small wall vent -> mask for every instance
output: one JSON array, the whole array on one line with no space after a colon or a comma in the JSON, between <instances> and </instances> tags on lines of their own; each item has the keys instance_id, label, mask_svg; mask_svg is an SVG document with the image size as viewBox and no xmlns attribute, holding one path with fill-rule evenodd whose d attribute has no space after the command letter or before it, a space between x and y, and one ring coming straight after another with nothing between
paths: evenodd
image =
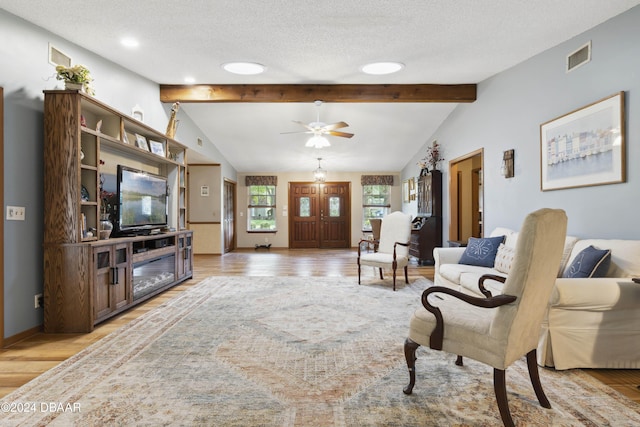
<instances>
[{"instance_id":1,"label":"small wall vent","mask_svg":"<svg viewBox=\"0 0 640 427\"><path fill-rule=\"evenodd\" d=\"M198 146L202 146L203 145L203 141L202 139L198 137L197 140L197 144Z\"/></svg>"},{"instance_id":2,"label":"small wall vent","mask_svg":"<svg viewBox=\"0 0 640 427\"><path fill-rule=\"evenodd\" d=\"M50 64L55 66L62 65L66 67L70 67L72 62L70 57L55 47L49 42L48 48L49 56L48 60Z\"/></svg>"},{"instance_id":3,"label":"small wall vent","mask_svg":"<svg viewBox=\"0 0 640 427\"><path fill-rule=\"evenodd\" d=\"M567 55L566 68L567 73L574 70L579 67L591 61L591 41L590 41L575 51Z\"/></svg>"}]
</instances>

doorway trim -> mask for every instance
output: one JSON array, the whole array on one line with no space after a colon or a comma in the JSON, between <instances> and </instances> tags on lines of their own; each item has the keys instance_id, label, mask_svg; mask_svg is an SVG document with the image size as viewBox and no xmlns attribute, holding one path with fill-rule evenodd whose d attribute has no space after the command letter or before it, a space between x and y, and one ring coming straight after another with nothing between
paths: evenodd
<instances>
[{"instance_id":1,"label":"doorway trim","mask_svg":"<svg viewBox=\"0 0 640 427\"><path fill-rule=\"evenodd\" d=\"M0 277L0 348L4 348L4 336L5 332L4 325L4 244L0 249L0 270L2 273L2 277ZM4 171L4 96L3 87L0 87L0 161L3 166ZM2 203L3 208L4 206L4 174L0 174L0 200ZM4 220L0 225L0 240L4 243Z\"/></svg>"},{"instance_id":2,"label":"doorway trim","mask_svg":"<svg viewBox=\"0 0 640 427\"><path fill-rule=\"evenodd\" d=\"M464 238L462 231L462 219L459 214L459 208L462 197L468 197L463 195L459 188L459 172L457 166L464 162L477 157L478 159L479 167L474 168L473 173L477 173L481 174L484 167L484 148L480 148L464 155L451 160L449 163L449 211L450 215L449 222L449 241L458 241ZM484 220L483 216L484 198L484 184L482 179L474 180L475 184L481 186L481 193L474 202L479 205L482 213L474 213L473 217L476 218L480 226ZM476 231L471 235L480 234L473 237L482 237L483 229ZM471 194L476 193L474 190Z\"/></svg>"}]
</instances>

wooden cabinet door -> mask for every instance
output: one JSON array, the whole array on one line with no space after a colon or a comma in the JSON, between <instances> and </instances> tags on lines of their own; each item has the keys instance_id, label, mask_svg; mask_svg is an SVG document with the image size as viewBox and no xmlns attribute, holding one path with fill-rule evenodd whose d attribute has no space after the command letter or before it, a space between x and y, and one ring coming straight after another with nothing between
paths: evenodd
<instances>
[{"instance_id":1,"label":"wooden cabinet door","mask_svg":"<svg viewBox=\"0 0 640 427\"><path fill-rule=\"evenodd\" d=\"M110 290L112 279L112 260L113 252L111 246L102 246L93 249L94 272L94 284L93 288L94 292L94 321L98 320L110 314L113 310L110 295Z\"/></svg>"},{"instance_id":2,"label":"wooden cabinet door","mask_svg":"<svg viewBox=\"0 0 640 427\"><path fill-rule=\"evenodd\" d=\"M108 316L112 313L127 306L132 302L131 293L131 272L130 251L128 243L122 243L106 246L102 246L94 248L93 257L95 269L94 284L94 322L98 321Z\"/></svg>"},{"instance_id":3,"label":"wooden cabinet door","mask_svg":"<svg viewBox=\"0 0 640 427\"><path fill-rule=\"evenodd\" d=\"M177 276L178 280L191 275L193 267L192 266L192 258L191 254L192 246L192 233L186 233L178 236L178 250L176 264L177 262Z\"/></svg>"},{"instance_id":4,"label":"wooden cabinet door","mask_svg":"<svg viewBox=\"0 0 640 427\"><path fill-rule=\"evenodd\" d=\"M113 271L113 281L110 287L110 297L113 310L117 310L126 306L132 302L131 285L131 269L129 244L118 244L113 246Z\"/></svg>"}]
</instances>

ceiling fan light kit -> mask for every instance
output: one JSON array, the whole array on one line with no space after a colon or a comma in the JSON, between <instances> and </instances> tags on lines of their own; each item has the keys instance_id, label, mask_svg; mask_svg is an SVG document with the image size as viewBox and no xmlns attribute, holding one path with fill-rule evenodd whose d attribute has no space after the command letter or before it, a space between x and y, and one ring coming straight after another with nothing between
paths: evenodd
<instances>
[{"instance_id":1,"label":"ceiling fan light kit","mask_svg":"<svg viewBox=\"0 0 640 427\"><path fill-rule=\"evenodd\" d=\"M306 147L310 147L321 148L330 146L330 142L324 137L320 135L315 135L309 139L305 145Z\"/></svg>"},{"instance_id":2,"label":"ceiling fan light kit","mask_svg":"<svg viewBox=\"0 0 640 427\"><path fill-rule=\"evenodd\" d=\"M308 147L323 148L331 145L325 135L335 136L349 138L354 137L353 133L338 131L335 130L350 126L345 122L343 121L330 124L326 124L320 121L320 115L319 110L323 102L317 99L314 103L318 109L317 116L317 120L308 124L300 121L295 121L293 122L301 125L307 129L305 131L291 132L283 132L282 134L302 133L309 134L313 134L313 135L304 146Z\"/></svg>"}]
</instances>

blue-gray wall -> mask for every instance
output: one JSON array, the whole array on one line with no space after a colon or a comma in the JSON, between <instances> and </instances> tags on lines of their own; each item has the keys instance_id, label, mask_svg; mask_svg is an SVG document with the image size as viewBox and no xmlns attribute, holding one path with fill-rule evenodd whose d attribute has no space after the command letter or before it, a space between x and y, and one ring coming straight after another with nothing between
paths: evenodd
<instances>
[{"instance_id":1,"label":"blue-gray wall","mask_svg":"<svg viewBox=\"0 0 640 427\"><path fill-rule=\"evenodd\" d=\"M637 220L640 209L640 96L640 6L635 8L604 23L599 26L480 83L476 103L459 105L428 141L436 140L441 144L446 161L439 167L444 173L444 242L448 237L449 224L448 161L484 147L484 212L485 234L501 225L518 230L525 214L541 207L565 208L569 218L568 233L582 237L640 239L640 227ZM540 124L611 95L624 90L626 98L626 129L627 183L541 192L540 187ZM568 73L564 72L566 56L590 40L592 44L592 61ZM502 151L515 148L515 178L506 179L500 175ZM418 174L416 163L426 153L426 144L406 165L402 172L402 180ZM404 205L404 211L415 214L415 203Z\"/></svg>"},{"instance_id":2,"label":"blue-gray wall","mask_svg":"<svg viewBox=\"0 0 640 427\"><path fill-rule=\"evenodd\" d=\"M4 166L4 205L26 206L26 221L4 221L4 338L9 337L42 325L43 309L34 309L34 295L43 292L43 90L61 88L61 82L56 80L54 66L48 63L48 42L71 57L74 64L85 64L92 72L97 99L124 113L130 113L134 105L139 104L144 111L144 122L164 133L168 119L170 107L159 102L159 85L144 78L0 9L0 86L4 87L5 105ZM223 177L236 180L236 172L184 112L179 112L180 124L175 139L221 164ZM197 138L203 138L203 147L197 146ZM3 205L3 217L6 209Z\"/></svg>"}]
</instances>

